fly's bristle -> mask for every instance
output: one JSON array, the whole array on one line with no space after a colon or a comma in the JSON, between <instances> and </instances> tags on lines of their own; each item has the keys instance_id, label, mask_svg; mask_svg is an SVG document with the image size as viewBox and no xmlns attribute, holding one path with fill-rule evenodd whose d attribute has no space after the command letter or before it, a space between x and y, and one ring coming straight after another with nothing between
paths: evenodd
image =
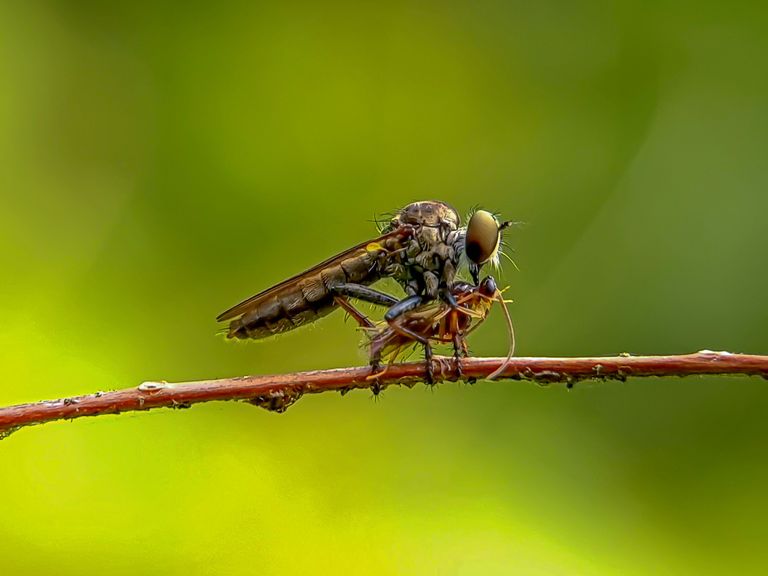
<instances>
[{"instance_id":1,"label":"fly's bristle","mask_svg":"<svg viewBox=\"0 0 768 576\"><path fill-rule=\"evenodd\" d=\"M508 260L517 271L519 272L520 270L517 264L516 263L505 251L501 250L500 252L499 250L499 254Z\"/></svg>"},{"instance_id":2,"label":"fly's bristle","mask_svg":"<svg viewBox=\"0 0 768 576\"><path fill-rule=\"evenodd\" d=\"M480 204L475 204L471 206L467 214L467 216L466 220L469 221L471 218L477 211L482 209Z\"/></svg>"},{"instance_id":3,"label":"fly's bristle","mask_svg":"<svg viewBox=\"0 0 768 576\"><path fill-rule=\"evenodd\" d=\"M220 327L220 329L216 331L216 335L219 336L223 336L229 339L233 338L229 325L225 327Z\"/></svg>"},{"instance_id":4,"label":"fly's bristle","mask_svg":"<svg viewBox=\"0 0 768 576\"><path fill-rule=\"evenodd\" d=\"M383 218L376 215L375 214L370 222L374 224L379 234L383 233L388 223L388 219Z\"/></svg>"}]
</instances>

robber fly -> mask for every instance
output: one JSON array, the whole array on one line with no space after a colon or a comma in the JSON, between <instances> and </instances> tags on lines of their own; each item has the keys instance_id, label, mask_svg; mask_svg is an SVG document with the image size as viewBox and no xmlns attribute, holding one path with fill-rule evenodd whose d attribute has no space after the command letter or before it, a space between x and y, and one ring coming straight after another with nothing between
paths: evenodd
<instances>
[{"instance_id":1,"label":"robber fly","mask_svg":"<svg viewBox=\"0 0 768 576\"><path fill-rule=\"evenodd\" d=\"M441 300L426 303L402 315L392 322L376 325L372 323L366 328L369 338L370 363L373 369L372 379L383 375L387 369L382 369L382 360L386 360L390 366L404 353L408 352L417 343L424 347L427 373L426 379L429 384L434 378L432 363L433 356L432 344L452 344L458 373L461 377L461 358L468 356L466 337L485 320L494 302L498 302L504 311L509 339L508 360L514 354L515 342L514 329L502 295L493 277L487 276L477 285L459 281L454 284L452 291L457 306L452 306ZM490 380L501 373L505 367L506 363L489 376Z\"/></svg>"},{"instance_id":2,"label":"robber fly","mask_svg":"<svg viewBox=\"0 0 768 576\"><path fill-rule=\"evenodd\" d=\"M388 308L384 318L388 323L431 300L443 300L455 307L452 289L460 260L464 254L476 285L481 266L497 257L501 232L509 223L499 224L493 214L480 210L474 214L467 228L461 227L458 212L448 204L437 201L422 201L409 204L397 212L377 237L359 244L248 299L219 315L217 321L229 321L228 338L259 339L282 333L314 321L341 307L364 327L364 316L350 303L350 297ZM404 289L407 297L399 299L370 287L374 282L387 277L394 278Z\"/></svg>"}]
</instances>

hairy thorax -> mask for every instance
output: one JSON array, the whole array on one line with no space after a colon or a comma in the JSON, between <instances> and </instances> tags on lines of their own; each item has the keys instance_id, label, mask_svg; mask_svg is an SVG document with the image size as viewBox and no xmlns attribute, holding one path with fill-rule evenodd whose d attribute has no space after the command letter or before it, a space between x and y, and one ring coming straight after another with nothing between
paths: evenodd
<instances>
[{"instance_id":1,"label":"hairy thorax","mask_svg":"<svg viewBox=\"0 0 768 576\"><path fill-rule=\"evenodd\" d=\"M464 230L460 228L460 219L455 209L446 203L435 201L422 201L407 205L394 216L387 230L408 226L413 228L414 234L405 246L403 257L389 272L403 287L408 295L420 294L430 298L437 298L441 288L450 287L453 283L461 254L464 237Z\"/></svg>"}]
</instances>

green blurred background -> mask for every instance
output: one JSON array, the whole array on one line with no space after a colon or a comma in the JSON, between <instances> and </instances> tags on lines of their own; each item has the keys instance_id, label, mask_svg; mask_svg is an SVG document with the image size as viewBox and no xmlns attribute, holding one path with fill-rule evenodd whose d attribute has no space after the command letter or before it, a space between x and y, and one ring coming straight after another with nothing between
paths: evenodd
<instances>
[{"instance_id":1,"label":"green blurred background","mask_svg":"<svg viewBox=\"0 0 768 576\"><path fill-rule=\"evenodd\" d=\"M768 113L768 19L764 3L638 2L279 2L6 2L0 3L0 405L130 386L152 378L172 381L361 364L360 336L340 314L271 342L236 344L216 335L215 315L241 299L373 234L372 217L414 200L439 198L465 211L476 203L527 224L507 234L520 272L505 264L501 283L509 286L521 355L681 353L705 348L768 353L766 244ZM237 403L57 423L21 431L0 443L0 550L4 574L683 574L766 573L768 392L762 379L704 378L581 384L571 391L523 382L388 389L377 402L366 392L305 398L282 416ZM471 340L475 354L500 355L507 351L503 323L497 313Z\"/></svg>"}]
</instances>

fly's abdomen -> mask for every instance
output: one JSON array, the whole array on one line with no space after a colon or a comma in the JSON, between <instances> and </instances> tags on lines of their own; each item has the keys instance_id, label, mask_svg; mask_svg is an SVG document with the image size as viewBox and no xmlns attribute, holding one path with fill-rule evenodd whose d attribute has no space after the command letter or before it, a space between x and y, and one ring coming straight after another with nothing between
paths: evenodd
<instances>
[{"instance_id":1,"label":"fly's abdomen","mask_svg":"<svg viewBox=\"0 0 768 576\"><path fill-rule=\"evenodd\" d=\"M322 272L303 279L288 287L275 293L252 309L230 323L228 337L233 338L244 338L259 339L282 333L312 322L334 310L335 306L333 296L323 281Z\"/></svg>"}]
</instances>

